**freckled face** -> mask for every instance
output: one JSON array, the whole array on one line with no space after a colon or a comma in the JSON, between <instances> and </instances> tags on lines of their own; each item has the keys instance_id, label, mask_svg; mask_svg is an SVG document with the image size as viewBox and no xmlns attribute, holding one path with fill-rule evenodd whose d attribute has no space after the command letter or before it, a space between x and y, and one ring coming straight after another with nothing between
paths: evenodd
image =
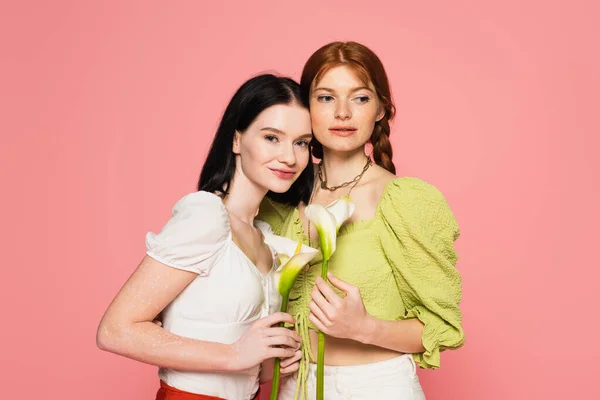
<instances>
[{"instance_id":1,"label":"freckled face","mask_svg":"<svg viewBox=\"0 0 600 400\"><path fill-rule=\"evenodd\" d=\"M264 189L279 193L286 192L307 166L310 157L308 144L312 138L310 116L307 109L296 104L276 105L268 108L261 112L243 133L236 132L233 145L233 152L238 155L239 168L246 178Z\"/></svg>"},{"instance_id":2,"label":"freckled face","mask_svg":"<svg viewBox=\"0 0 600 400\"><path fill-rule=\"evenodd\" d=\"M336 151L351 151L360 148L370 139L376 122L382 119L385 113L372 82L367 85L361 81L351 68L344 66L340 66L331 69L325 73L319 82L314 82L311 90L310 104L312 127L315 138L326 148Z\"/></svg>"}]
</instances>

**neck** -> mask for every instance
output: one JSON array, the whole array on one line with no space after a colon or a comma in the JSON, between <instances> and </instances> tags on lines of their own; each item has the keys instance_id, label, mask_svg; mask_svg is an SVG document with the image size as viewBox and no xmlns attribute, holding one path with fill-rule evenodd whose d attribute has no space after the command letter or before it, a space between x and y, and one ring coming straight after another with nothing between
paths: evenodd
<instances>
[{"instance_id":1,"label":"neck","mask_svg":"<svg viewBox=\"0 0 600 400\"><path fill-rule=\"evenodd\" d=\"M229 193L223 201L227 210L243 222L253 226L255 216L258 214L259 206L268 191L258 186L246 177L240 167L236 167L236 171L229 187ZM240 162L236 163L239 166Z\"/></svg>"},{"instance_id":2,"label":"neck","mask_svg":"<svg viewBox=\"0 0 600 400\"><path fill-rule=\"evenodd\" d=\"M323 165L325 169L325 177L328 186L335 186L353 179L361 172L365 165L367 158L364 152L364 148L361 147L351 152L335 152L323 148Z\"/></svg>"}]
</instances>

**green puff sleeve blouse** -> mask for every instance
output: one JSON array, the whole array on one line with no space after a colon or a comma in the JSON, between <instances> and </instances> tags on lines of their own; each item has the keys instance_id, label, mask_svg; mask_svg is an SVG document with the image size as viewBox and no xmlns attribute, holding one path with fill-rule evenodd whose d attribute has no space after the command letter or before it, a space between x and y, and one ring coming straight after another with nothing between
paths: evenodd
<instances>
[{"instance_id":1,"label":"green puff sleeve blouse","mask_svg":"<svg viewBox=\"0 0 600 400\"><path fill-rule=\"evenodd\" d=\"M367 311L373 316L385 320L395 320L417 318L424 324L422 339L425 352L412 355L421 368L436 368L440 366L440 350L459 348L464 342L461 313L459 306L461 299L461 278L455 267L457 256L453 244L459 235L459 229L454 217L442 193L433 186L417 178L397 178L388 183L382 195L374 219L353 222L342 226L338 235L336 251L330 260L328 271L359 288ZM308 329L317 329L308 321L310 294L320 270L321 259L317 256L308 270L301 272L291 292L288 311L297 321L296 328L303 338L304 361L308 364L311 354ZM308 244L308 238L304 232L297 208L279 204L267 199L263 202L258 218L269 223L277 234Z\"/></svg>"}]
</instances>

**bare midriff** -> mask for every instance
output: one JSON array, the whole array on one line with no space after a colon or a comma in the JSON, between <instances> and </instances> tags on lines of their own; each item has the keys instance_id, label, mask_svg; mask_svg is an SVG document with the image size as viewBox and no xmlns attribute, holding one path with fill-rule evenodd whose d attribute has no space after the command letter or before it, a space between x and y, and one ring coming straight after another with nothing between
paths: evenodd
<instances>
[{"instance_id":1,"label":"bare midriff","mask_svg":"<svg viewBox=\"0 0 600 400\"><path fill-rule=\"evenodd\" d=\"M402 355L403 353L398 352L380 347L363 343L348 339L342 339L329 336L326 336L325 343L325 355L324 364L332 366L348 366L374 363L391 359ZM318 345L318 333L310 329L310 337L313 360L317 361Z\"/></svg>"}]
</instances>

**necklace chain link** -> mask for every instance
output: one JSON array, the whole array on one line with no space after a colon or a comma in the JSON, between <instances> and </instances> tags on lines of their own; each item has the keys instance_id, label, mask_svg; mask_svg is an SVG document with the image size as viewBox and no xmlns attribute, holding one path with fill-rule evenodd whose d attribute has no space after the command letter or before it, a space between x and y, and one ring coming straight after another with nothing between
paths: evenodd
<instances>
[{"instance_id":1,"label":"necklace chain link","mask_svg":"<svg viewBox=\"0 0 600 400\"><path fill-rule=\"evenodd\" d=\"M327 185L327 181L324 177L324 170L323 161L319 162L318 174L318 178L321 183L320 187L325 190L334 191L344 187L346 187L354 183L356 184L362 177L367 170L372 164L370 157L367 157L367 161L364 166L362 170L353 180L341 183L340 185L329 187Z\"/></svg>"},{"instance_id":2,"label":"necklace chain link","mask_svg":"<svg viewBox=\"0 0 600 400\"><path fill-rule=\"evenodd\" d=\"M336 190L353 184L348 192L347 196L349 196L354 188L358 183L368 169L372 165L372 161L370 157L367 157L367 161L360 174L359 174L352 180L333 187L328 187L324 178L323 180L323 161L319 162L318 175L319 181L321 182L320 187L322 189L327 190L332 192ZM312 204L314 196L317 190L318 186L316 180L309 200L308 205ZM312 248L311 233L311 222L312 221L308 220L308 233L307 235L309 244Z\"/></svg>"}]
</instances>

